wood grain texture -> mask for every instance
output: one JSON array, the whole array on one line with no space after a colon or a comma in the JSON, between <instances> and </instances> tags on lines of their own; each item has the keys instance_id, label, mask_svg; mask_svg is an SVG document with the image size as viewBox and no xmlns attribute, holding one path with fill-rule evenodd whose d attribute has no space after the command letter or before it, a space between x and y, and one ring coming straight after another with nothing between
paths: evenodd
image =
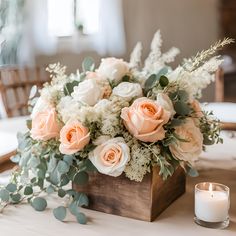
<instances>
[{"instance_id":1,"label":"wood grain texture","mask_svg":"<svg viewBox=\"0 0 236 236\"><path fill-rule=\"evenodd\" d=\"M5 171L11 169L17 165L11 161L10 158L16 154L16 151L13 151L9 153L2 156L0 156L0 173Z\"/></svg>"},{"instance_id":2,"label":"wood grain texture","mask_svg":"<svg viewBox=\"0 0 236 236\"><path fill-rule=\"evenodd\" d=\"M35 85L39 88L43 88L42 87L44 83L50 81L49 74L44 70L46 69L42 67L30 68L23 68L15 66L0 66L0 94L8 117L20 116L24 115L28 115L28 102L30 91L33 85Z\"/></svg>"},{"instance_id":3,"label":"wood grain texture","mask_svg":"<svg viewBox=\"0 0 236 236\"><path fill-rule=\"evenodd\" d=\"M143 182L137 182L129 180L124 174L116 178L98 173L89 173L89 183L84 186L80 186L73 184L73 188L77 191L84 192L88 195L90 203L88 208L94 210L126 217L147 221L152 221L175 200L185 192L185 174L182 168L178 168L175 172L173 176L169 178L165 181L159 176L157 168L153 168L152 172L144 177Z\"/></svg>"}]
</instances>

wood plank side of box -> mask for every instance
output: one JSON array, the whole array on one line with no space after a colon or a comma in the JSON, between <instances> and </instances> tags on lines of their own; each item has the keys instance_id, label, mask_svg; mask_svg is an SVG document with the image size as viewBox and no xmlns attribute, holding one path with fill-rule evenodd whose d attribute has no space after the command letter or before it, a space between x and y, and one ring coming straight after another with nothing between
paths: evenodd
<instances>
[{"instance_id":1,"label":"wood plank side of box","mask_svg":"<svg viewBox=\"0 0 236 236\"><path fill-rule=\"evenodd\" d=\"M153 168L151 173L145 176L142 182L137 182L129 180L124 174L116 178L98 173L89 173L89 182L84 186L80 186L73 184L73 188L77 191L86 193L89 198L89 209L107 213L147 221L152 221L175 200L185 192L185 171L180 167L176 169L174 174L165 181L163 181L161 176L157 173L160 171L156 168Z\"/></svg>"}]
</instances>

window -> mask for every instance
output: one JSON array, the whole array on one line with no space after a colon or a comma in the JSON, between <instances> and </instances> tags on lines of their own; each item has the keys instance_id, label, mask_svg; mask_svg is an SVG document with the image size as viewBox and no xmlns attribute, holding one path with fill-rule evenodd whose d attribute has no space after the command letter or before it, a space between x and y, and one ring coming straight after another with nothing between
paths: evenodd
<instances>
[{"instance_id":1,"label":"window","mask_svg":"<svg viewBox=\"0 0 236 236\"><path fill-rule=\"evenodd\" d=\"M77 31L78 31L84 34L96 34L99 30L99 25L100 21L99 16L100 0L59 0L61 1L55 0L48 0L48 28L51 35L59 37L64 37L71 36Z\"/></svg>"}]
</instances>

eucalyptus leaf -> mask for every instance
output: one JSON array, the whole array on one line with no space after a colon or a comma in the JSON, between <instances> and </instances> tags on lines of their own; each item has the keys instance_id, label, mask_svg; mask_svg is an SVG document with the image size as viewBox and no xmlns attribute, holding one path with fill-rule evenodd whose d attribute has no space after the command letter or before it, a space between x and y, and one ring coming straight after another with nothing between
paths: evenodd
<instances>
[{"instance_id":1,"label":"eucalyptus leaf","mask_svg":"<svg viewBox=\"0 0 236 236\"><path fill-rule=\"evenodd\" d=\"M146 92L153 88L156 84L158 79L159 78L155 75L157 74L152 74L152 76L151 74L145 82L144 87Z\"/></svg>"},{"instance_id":2,"label":"eucalyptus leaf","mask_svg":"<svg viewBox=\"0 0 236 236\"><path fill-rule=\"evenodd\" d=\"M87 219L84 213L80 212L76 214L76 218L78 223L82 224L86 224L87 223Z\"/></svg>"},{"instance_id":3,"label":"eucalyptus leaf","mask_svg":"<svg viewBox=\"0 0 236 236\"><path fill-rule=\"evenodd\" d=\"M189 97L188 93L184 90L179 90L178 93L178 97L180 101L186 101L184 102L188 101Z\"/></svg>"},{"instance_id":4,"label":"eucalyptus leaf","mask_svg":"<svg viewBox=\"0 0 236 236\"><path fill-rule=\"evenodd\" d=\"M60 174L64 174L68 172L70 168L69 164L67 162L60 160L58 164L57 169Z\"/></svg>"},{"instance_id":5,"label":"eucalyptus leaf","mask_svg":"<svg viewBox=\"0 0 236 236\"><path fill-rule=\"evenodd\" d=\"M35 168L40 164L40 162L39 158L37 158L34 156L32 156L29 160L28 165L30 166L28 167Z\"/></svg>"},{"instance_id":6,"label":"eucalyptus leaf","mask_svg":"<svg viewBox=\"0 0 236 236\"><path fill-rule=\"evenodd\" d=\"M69 204L68 208L71 214L76 216L79 212L79 209L76 202L74 201L73 201Z\"/></svg>"},{"instance_id":7,"label":"eucalyptus leaf","mask_svg":"<svg viewBox=\"0 0 236 236\"><path fill-rule=\"evenodd\" d=\"M64 206L60 206L56 208L53 210L53 213L56 219L60 220L58 221L63 221L65 219L66 215L66 208Z\"/></svg>"},{"instance_id":8,"label":"eucalyptus leaf","mask_svg":"<svg viewBox=\"0 0 236 236\"><path fill-rule=\"evenodd\" d=\"M51 172L56 168L57 164L57 159L55 157L51 157L48 163L48 172Z\"/></svg>"},{"instance_id":9,"label":"eucalyptus leaf","mask_svg":"<svg viewBox=\"0 0 236 236\"><path fill-rule=\"evenodd\" d=\"M161 86L162 87L166 87L169 83L169 81L167 77L163 75L162 75L159 80L159 82Z\"/></svg>"},{"instance_id":10,"label":"eucalyptus leaf","mask_svg":"<svg viewBox=\"0 0 236 236\"><path fill-rule=\"evenodd\" d=\"M74 80L73 82L69 82L64 85L64 90L63 88L64 92L64 93L66 96L70 96L73 91L74 91L74 87L77 86L78 86L79 82L80 81Z\"/></svg>"},{"instance_id":11,"label":"eucalyptus leaf","mask_svg":"<svg viewBox=\"0 0 236 236\"><path fill-rule=\"evenodd\" d=\"M196 177L200 175L199 174L197 170L191 167L190 166L187 170L187 174L192 177Z\"/></svg>"},{"instance_id":12,"label":"eucalyptus leaf","mask_svg":"<svg viewBox=\"0 0 236 236\"><path fill-rule=\"evenodd\" d=\"M179 101L178 101L174 103L174 108L177 114L178 114L182 116L188 115L189 114L191 110L187 103Z\"/></svg>"},{"instance_id":13,"label":"eucalyptus leaf","mask_svg":"<svg viewBox=\"0 0 236 236\"><path fill-rule=\"evenodd\" d=\"M73 181L75 176L77 172L77 171L76 167L72 166L70 166L70 168L67 174L68 178Z\"/></svg>"},{"instance_id":14,"label":"eucalyptus leaf","mask_svg":"<svg viewBox=\"0 0 236 236\"><path fill-rule=\"evenodd\" d=\"M9 201L10 196L9 191L8 191L5 189L1 189L0 192L0 196L1 200L5 202Z\"/></svg>"},{"instance_id":15,"label":"eucalyptus leaf","mask_svg":"<svg viewBox=\"0 0 236 236\"><path fill-rule=\"evenodd\" d=\"M164 67L158 71L157 75L156 75L158 79L162 76L166 75L168 72L168 67Z\"/></svg>"},{"instance_id":16,"label":"eucalyptus leaf","mask_svg":"<svg viewBox=\"0 0 236 236\"><path fill-rule=\"evenodd\" d=\"M31 99L35 97L37 93L38 90L36 85L33 85L31 88L29 96L29 99Z\"/></svg>"},{"instance_id":17,"label":"eucalyptus leaf","mask_svg":"<svg viewBox=\"0 0 236 236\"><path fill-rule=\"evenodd\" d=\"M58 195L61 199L62 198L66 195L66 191L62 189L59 189L58 191Z\"/></svg>"},{"instance_id":18,"label":"eucalyptus leaf","mask_svg":"<svg viewBox=\"0 0 236 236\"><path fill-rule=\"evenodd\" d=\"M24 195L31 195L33 192L33 190L31 186L26 186L24 190Z\"/></svg>"},{"instance_id":19,"label":"eucalyptus leaf","mask_svg":"<svg viewBox=\"0 0 236 236\"><path fill-rule=\"evenodd\" d=\"M203 144L206 145L210 145L214 144L215 140L214 139L210 139L207 135L203 135Z\"/></svg>"},{"instance_id":20,"label":"eucalyptus leaf","mask_svg":"<svg viewBox=\"0 0 236 236\"><path fill-rule=\"evenodd\" d=\"M49 194L52 194L55 190L55 188L51 185L50 185L46 188L46 192Z\"/></svg>"},{"instance_id":21,"label":"eucalyptus leaf","mask_svg":"<svg viewBox=\"0 0 236 236\"><path fill-rule=\"evenodd\" d=\"M73 180L75 184L80 185L85 185L88 181L88 177L89 179L88 173L84 172L86 171L83 171L79 172L75 175L74 180Z\"/></svg>"},{"instance_id":22,"label":"eucalyptus leaf","mask_svg":"<svg viewBox=\"0 0 236 236\"><path fill-rule=\"evenodd\" d=\"M26 119L26 125L29 130L33 129L32 128L32 120L28 119L27 121Z\"/></svg>"},{"instance_id":23,"label":"eucalyptus leaf","mask_svg":"<svg viewBox=\"0 0 236 236\"><path fill-rule=\"evenodd\" d=\"M38 177L38 178L43 179L45 178L46 171L42 169L39 169L37 173Z\"/></svg>"},{"instance_id":24,"label":"eucalyptus leaf","mask_svg":"<svg viewBox=\"0 0 236 236\"><path fill-rule=\"evenodd\" d=\"M180 119L175 118L171 120L171 122L170 126L173 127L181 125L186 121L182 119Z\"/></svg>"},{"instance_id":25,"label":"eucalyptus leaf","mask_svg":"<svg viewBox=\"0 0 236 236\"><path fill-rule=\"evenodd\" d=\"M91 57L87 57L83 60L82 64L82 68L84 72L89 71L93 71L95 67L95 65L94 61Z\"/></svg>"},{"instance_id":26,"label":"eucalyptus leaf","mask_svg":"<svg viewBox=\"0 0 236 236\"><path fill-rule=\"evenodd\" d=\"M28 163L31 158L31 151L26 151L22 153L21 156L20 160L19 161L19 166L25 166L23 167L27 166Z\"/></svg>"},{"instance_id":27,"label":"eucalyptus leaf","mask_svg":"<svg viewBox=\"0 0 236 236\"><path fill-rule=\"evenodd\" d=\"M89 202L87 195L83 193L80 193L79 198L77 201L79 207L80 206L88 206Z\"/></svg>"},{"instance_id":28,"label":"eucalyptus leaf","mask_svg":"<svg viewBox=\"0 0 236 236\"><path fill-rule=\"evenodd\" d=\"M44 179L38 179L37 184L40 188L42 190L44 186Z\"/></svg>"},{"instance_id":29,"label":"eucalyptus leaf","mask_svg":"<svg viewBox=\"0 0 236 236\"><path fill-rule=\"evenodd\" d=\"M6 187L7 190L12 193L16 191L17 189L17 188L16 184L12 183L9 183Z\"/></svg>"},{"instance_id":30,"label":"eucalyptus leaf","mask_svg":"<svg viewBox=\"0 0 236 236\"><path fill-rule=\"evenodd\" d=\"M40 197L36 197L36 199L35 197L31 203L32 207L37 211L43 211L45 210L47 206L47 202L44 198Z\"/></svg>"},{"instance_id":31,"label":"eucalyptus leaf","mask_svg":"<svg viewBox=\"0 0 236 236\"><path fill-rule=\"evenodd\" d=\"M128 75L124 75L122 78L122 82L129 82L130 80L130 76Z\"/></svg>"},{"instance_id":32,"label":"eucalyptus leaf","mask_svg":"<svg viewBox=\"0 0 236 236\"><path fill-rule=\"evenodd\" d=\"M17 193L16 194L12 194L11 197L12 201L15 203L19 203L21 199L21 194Z\"/></svg>"},{"instance_id":33,"label":"eucalyptus leaf","mask_svg":"<svg viewBox=\"0 0 236 236\"><path fill-rule=\"evenodd\" d=\"M70 155L64 155L63 159L70 167L72 165L74 157Z\"/></svg>"},{"instance_id":34,"label":"eucalyptus leaf","mask_svg":"<svg viewBox=\"0 0 236 236\"><path fill-rule=\"evenodd\" d=\"M9 159L14 163L19 163L20 159L20 156L17 154L13 156Z\"/></svg>"},{"instance_id":35,"label":"eucalyptus leaf","mask_svg":"<svg viewBox=\"0 0 236 236\"><path fill-rule=\"evenodd\" d=\"M61 177L61 181L60 186L64 186L68 184L70 181L70 180L66 174L63 174Z\"/></svg>"}]
</instances>

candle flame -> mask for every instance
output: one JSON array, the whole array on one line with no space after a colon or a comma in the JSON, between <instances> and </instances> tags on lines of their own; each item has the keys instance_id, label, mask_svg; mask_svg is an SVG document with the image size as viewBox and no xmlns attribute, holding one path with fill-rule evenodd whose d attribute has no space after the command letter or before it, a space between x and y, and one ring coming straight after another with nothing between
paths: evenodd
<instances>
[{"instance_id":1,"label":"candle flame","mask_svg":"<svg viewBox=\"0 0 236 236\"><path fill-rule=\"evenodd\" d=\"M213 190L213 186L211 182L209 185L209 191L212 192Z\"/></svg>"}]
</instances>

